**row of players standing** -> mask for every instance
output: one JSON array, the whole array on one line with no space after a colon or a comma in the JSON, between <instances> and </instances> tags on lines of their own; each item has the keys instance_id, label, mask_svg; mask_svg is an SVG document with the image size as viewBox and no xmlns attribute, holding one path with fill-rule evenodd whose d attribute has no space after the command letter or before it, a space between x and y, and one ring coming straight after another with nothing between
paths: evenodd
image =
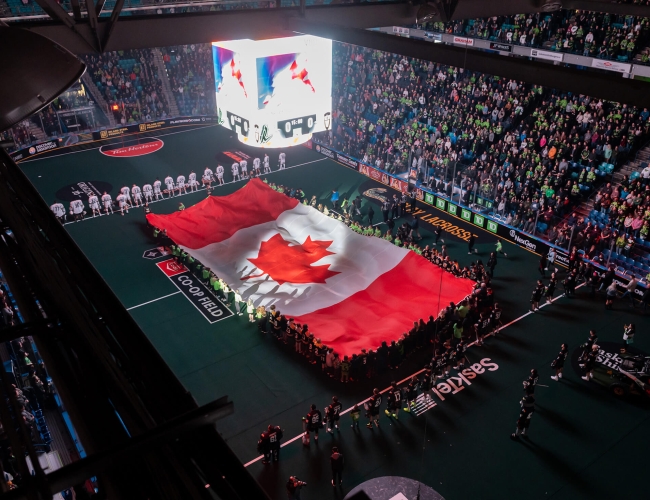
<instances>
[{"instance_id":1,"label":"row of players standing","mask_svg":"<svg viewBox=\"0 0 650 500\"><path fill-rule=\"evenodd\" d=\"M163 199L166 193L168 198L186 193L199 190L199 185L196 173L192 171L187 178L181 174L175 179L169 175L161 182L159 178L152 184L147 183L141 188L134 183L131 187L125 186L120 189L120 194L114 199L122 215L128 212L130 208L141 206L155 200ZM68 214L64 205L57 201L50 208L60 222L65 223L69 216L75 222L84 219L87 212L83 201L79 199L70 201ZM93 217L101 216L102 208L106 215L114 213L114 203L111 195L104 191L101 198L94 193L88 196L88 207L92 212ZM259 157L253 159L253 171L249 174L247 161L243 159L233 163L231 169L234 182L249 178L254 175L262 175L262 162ZM212 189L212 183L216 182L220 185L224 185L224 168L221 164L217 166L214 172L207 166L200 180L209 193ZM286 168L286 153L280 152L278 159L278 168L281 170ZM264 174L271 172L269 156L265 154L263 160ZM166 189L163 190L163 181Z\"/></svg>"}]
</instances>

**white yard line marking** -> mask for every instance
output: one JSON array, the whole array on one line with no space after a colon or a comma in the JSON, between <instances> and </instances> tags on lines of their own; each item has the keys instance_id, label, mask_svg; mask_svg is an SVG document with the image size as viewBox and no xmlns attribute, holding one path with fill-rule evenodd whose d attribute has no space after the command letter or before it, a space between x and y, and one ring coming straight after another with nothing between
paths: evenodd
<instances>
[{"instance_id":1,"label":"white yard line marking","mask_svg":"<svg viewBox=\"0 0 650 500\"><path fill-rule=\"evenodd\" d=\"M172 293L156 299L146 302L140 304L126 309L128 311L132 310L151 303L158 301L177 294L181 293L180 289L177 291Z\"/></svg>"},{"instance_id":2,"label":"white yard line marking","mask_svg":"<svg viewBox=\"0 0 650 500\"><path fill-rule=\"evenodd\" d=\"M428 401L424 401L424 395L420 394L416 400L416 410L413 412L418 416L432 408L433 408L438 404L432 400ZM510 326L518 322L528 316L535 313L530 311L502 326L494 333L487 335L486 337L492 336L496 333L501 331ZM397 385L401 385L405 382L410 381L412 377L417 376L426 370L422 369L398 382ZM285 442L280 447L284 447L296 441L302 437L304 433L300 433L300 434ZM243 465L247 467L263 459L263 455L261 455ZM358 404L359 408L362 408L364 403L370 400L370 396ZM566 295L562 294L552 299L551 304ZM339 414L343 415L350 412L354 407L350 407ZM391 387L387 387L379 393L383 394L389 391ZM476 341L469 343L468 347L475 345ZM586 284L583 283L575 288L580 288ZM545 303L539 308L545 307L549 303Z\"/></svg>"},{"instance_id":3,"label":"white yard line marking","mask_svg":"<svg viewBox=\"0 0 650 500\"><path fill-rule=\"evenodd\" d=\"M281 170L275 170L268 174L264 174L259 177L262 177L287 170L322 161L328 160L330 158L323 158L311 161L288 167ZM175 199L194 193L201 191L206 191L206 188L202 187L195 191L188 191L184 194L180 194L167 198L158 199L148 202L149 205L162 201L171 199ZM78 222L83 222L97 218L95 217L87 217L79 221L72 221L64 223L63 225L74 224ZM223 186L240 182L246 182L250 179L246 179L239 181L224 182ZM111 215L118 215L121 213L118 207ZM145 207L142 204L140 207L133 206L129 209L131 210L137 209ZM214 185L213 190L223 185L217 183ZM100 217L107 215L108 214L101 214Z\"/></svg>"}]
</instances>

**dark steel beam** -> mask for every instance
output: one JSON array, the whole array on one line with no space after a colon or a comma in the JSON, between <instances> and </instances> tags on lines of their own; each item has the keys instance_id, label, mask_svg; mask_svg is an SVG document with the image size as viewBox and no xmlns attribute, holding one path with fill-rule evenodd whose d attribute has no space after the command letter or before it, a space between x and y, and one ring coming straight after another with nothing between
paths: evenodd
<instances>
[{"instance_id":1,"label":"dark steel beam","mask_svg":"<svg viewBox=\"0 0 650 500\"><path fill-rule=\"evenodd\" d=\"M295 17L287 20L285 27L292 32L319 36L335 40L452 66L460 67L470 70L562 90L604 99L621 102L643 107L650 107L650 93L646 82L623 78L617 74L582 70L516 57L506 57L477 50L400 37L374 31L362 30L311 22Z\"/></svg>"},{"instance_id":2,"label":"dark steel beam","mask_svg":"<svg viewBox=\"0 0 650 500\"><path fill-rule=\"evenodd\" d=\"M73 12L74 18L77 21L81 20L81 12L79 2L79 0L71 0L71 4ZM91 1L93 0L88 0Z\"/></svg>"},{"instance_id":3,"label":"dark steel beam","mask_svg":"<svg viewBox=\"0 0 650 500\"><path fill-rule=\"evenodd\" d=\"M52 0L36 0L36 2L54 21L58 20L70 28L76 24L74 19L70 17L66 11L56 1Z\"/></svg>"},{"instance_id":4,"label":"dark steel beam","mask_svg":"<svg viewBox=\"0 0 650 500\"><path fill-rule=\"evenodd\" d=\"M124 4L124 0L117 0L114 6L109 20L105 30L102 46L105 47L108 45L110 38L117 23L119 19L120 14Z\"/></svg>"},{"instance_id":5,"label":"dark steel beam","mask_svg":"<svg viewBox=\"0 0 650 500\"><path fill-rule=\"evenodd\" d=\"M228 402L226 396L215 401L204 405L131 439L126 443L92 455L84 459L72 463L45 476L45 480L51 492L56 492L64 490L75 484L82 483L89 477L96 475L106 468L118 462L122 466L139 462L141 456L170 442L182 439L204 427L212 427L217 420L233 413L234 409L232 402ZM24 492L19 489L7 494L1 498L9 500L27 498Z\"/></svg>"},{"instance_id":6,"label":"dark steel beam","mask_svg":"<svg viewBox=\"0 0 650 500\"><path fill-rule=\"evenodd\" d=\"M102 48L101 37L99 36L98 25L98 11L95 5L94 0L86 0L88 20L93 37L96 43L96 51L101 54Z\"/></svg>"},{"instance_id":7,"label":"dark steel beam","mask_svg":"<svg viewBox=\"0 0 650 500\"><path fill-rule=\"evenodd\" d=\"M114 27L109 43L101 48L106 51L134 48L147 48L198 43L209 43L215 41L246 38L264 39L288 36L283 27L285 19L298 13L299 7L251 10L238 10L207 13L141 16L123 16ZM414 22L417 7L402 3L383 3L379 5L362 4L358 5L307 6L304 20L362 28L396 25L406 25ZM84 54L89 52L87 45L81 42L74 33L59 24L48 22L20 22L20 27L30 29L51 39L76 54ZM94 39L90 24L86 19L76 24L76 30L88 40ZM108 23L108 19L97 17L98 29L101 35ZM99 17L99 4L95 10Z\"/></svg>"},{"instance_id":8,"label":"dark steel beam","mask_svg":"<svg viewBox=\"0 0 650 500\"><path fill-rule=\"evenodd\" d=\"M60 328L52 323L51 321L44 319L42 320L32 321L24 323L18 323L12 326L0 328L0 342L8 342L24 336L34 336L34 337L46 334L51 334L56 331L56 332L60 333Z\"/></svg>"}]
</instances>

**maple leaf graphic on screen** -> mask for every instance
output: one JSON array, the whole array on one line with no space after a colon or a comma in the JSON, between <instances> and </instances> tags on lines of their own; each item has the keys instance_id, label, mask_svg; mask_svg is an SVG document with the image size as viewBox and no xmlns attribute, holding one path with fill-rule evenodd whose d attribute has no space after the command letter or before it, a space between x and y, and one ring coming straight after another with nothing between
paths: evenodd
<instances>
[{"instance_id":1,"label":"maple leaf graphic on screen","mask_svg":"<svg viewBox=\"0 0 650 500\"><path fill-rule=\"evenodd\" d=\"M327 249L333 241L313 241L309 235L303 244L290 245L280 234L276 234L268 240L261 243L260 249L257 258L247 259L263 273L244 277L243 280L260 277L266 274L280 285L287 283L301 284L308 283L325 283L327 279L340 273L329 269L330 264L314 266L313 263L328 255L334 255Z\"/></svg>"}]
</instances>

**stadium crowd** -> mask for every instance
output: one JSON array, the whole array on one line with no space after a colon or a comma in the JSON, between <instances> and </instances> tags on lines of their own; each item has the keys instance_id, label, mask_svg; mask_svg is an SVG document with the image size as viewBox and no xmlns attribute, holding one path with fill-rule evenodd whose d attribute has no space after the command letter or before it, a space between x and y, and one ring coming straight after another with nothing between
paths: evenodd
<instances>
[{"instance_id":1,"label":"stadium crowd","mask_svg":"<svg viewBox=\"0 0 650 500\"><path fill-rule=\"evenodd\" d=\"M571 226L564 218L610 174L650 137L650 112L621 104L562 93L537 86L380 52L356 46L340 44L335 59L333 129L316 140L391 173L404 173L409 167L417 169L421 181L434 191L460 197L462 204L470 205L473 193L493 202L494 210L510 224L527 232L549 237L561 246L569 243Z\"/></svg>"},{"instance_id":2,"label":"stadium crowd","mask_svg":"<svg viewBox=\"0 0 650 500\"><path fill-rule=\"evenodd\" d=\"M28 120L23 120L11 128L0 133L0 139L14 142L17 148L29 145L37 139L30 133Z\"/></svg>"},{"instance_id":3,"label":"stadium crowd","mask_svg":"<svg viewBox=\"0 0 650 500\"><path fill-rule=\"evenodd\" d=\"M445 33L464 35L506 43L541 48L599 58L629 61L639 54L637 62L648 63L649 53L647 47L650 31L650 20L629 15L625 16L596 12L565 10L560 10L550 13L534 13L494 17L490 18L457 20L446 23L440 22L425 24L424 29Z\"/></svg>"},{"instance_id":4,"label":"stadium crowd","mask_svg":"<svg viewBox=\"0 0 650 500\"><path fill-rule=\"evenodd\" d=\"M163 90L161 77L153 60L153 53L149 50L139 49L109 52L98 55L94 54L83 56L84 61L87 65L89 74L107 102L113 110L116 120L122 124L133 123L168 117L170 109ZM117 111L112 107L117 104Z\"/></svg>"},{"instance_id":5,"label":"stadium crowd","mask_svg":"<svg viewBox=\"0 0 650 500\"><path fill-rule=\"evenodd\" d=\"M170 82L180 113L184 115L206 115L215 113L215 98L213 90L214 72L213 68L211 46L207 44L177 46L162 48L163 58Z\"/></svg>"}]
</instances>

